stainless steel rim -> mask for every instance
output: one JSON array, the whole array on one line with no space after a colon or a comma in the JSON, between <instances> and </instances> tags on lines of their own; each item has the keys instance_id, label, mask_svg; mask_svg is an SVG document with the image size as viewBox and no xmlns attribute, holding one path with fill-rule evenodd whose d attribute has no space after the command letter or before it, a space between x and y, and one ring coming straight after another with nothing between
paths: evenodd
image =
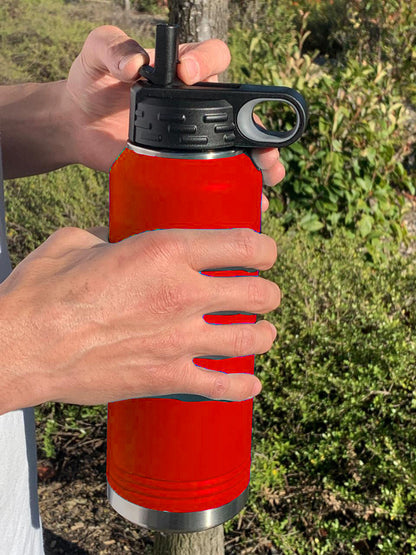
<instances>
[{"instance_id":1,"label":"stainless steel rim","mask_svg":"<svg viewBox=\"0 0 416 555\"><path fill-rule=\"evenodd\" d=\"M145 508L130 502L119 495L107 483L107 496L112 507L122 516L133 523L148 529L169 532L197 532L218 526L235 516L244 506L247 500L249 488L248 487L235 499L229 503L217 508L201 511L181 513L154 510Z\"/></svg>"},{"instance_id":2,"label":"stainless steel rim","mask_svg":"<svg viewBox=\"0 0 416 555\"><path fill-rule=\"evenodd\" d=\"M210 151L203 152L181 151L161 151L149 149L135 145L127 141L127 148L139 154L148 156L179 159L215 159L232 157L240 154L244 151L239 149L238 150Z\"/></svg>"}]
</instances>

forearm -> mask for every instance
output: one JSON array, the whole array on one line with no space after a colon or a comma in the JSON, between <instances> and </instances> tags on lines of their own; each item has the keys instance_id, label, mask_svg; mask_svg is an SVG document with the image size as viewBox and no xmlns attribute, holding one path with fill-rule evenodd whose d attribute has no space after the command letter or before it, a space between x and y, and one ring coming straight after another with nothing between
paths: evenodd
<instances>
[{"instance_id":1,"label":"forearm","mask_svg":"<svg viewBox=\"0 0 416 555\"><path fill-rule=\"evenodd\" d=\"M0 87L0 127L4 172L6 178L20 177L47 172L77 161L73 151L73 123L68 105L64 101L64 91L67 81L59 81L50 83L32 83Z\"/></svg>"}]
</instances>

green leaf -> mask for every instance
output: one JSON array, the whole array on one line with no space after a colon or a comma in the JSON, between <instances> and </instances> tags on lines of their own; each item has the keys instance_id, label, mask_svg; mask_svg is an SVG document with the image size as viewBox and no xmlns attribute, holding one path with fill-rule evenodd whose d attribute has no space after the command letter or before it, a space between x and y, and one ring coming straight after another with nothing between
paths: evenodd
<instances>
[{"instance_id":1,"label":"green leaf","mask_svg":"<svg viewBox=\"0 0 416 555\"><path fill-rule=\"evenodd\" d=\"M373 226L374 220L370 215L364 214L360 220L357 224L357 226L362 237L364 237L368 235L371 231Z\"/></svg>"},{"instance_id":2,"label":"green leaf","mask_svg":"<svg viewBox=\"0 0 416 555\"><path fill-rule=\"evenodd\" d=\"M323 228L324 224L320 222L316 214L308 213L300 220L299 224L302 229L312 232L317 231Z\"/></svg>"}]
</instances>

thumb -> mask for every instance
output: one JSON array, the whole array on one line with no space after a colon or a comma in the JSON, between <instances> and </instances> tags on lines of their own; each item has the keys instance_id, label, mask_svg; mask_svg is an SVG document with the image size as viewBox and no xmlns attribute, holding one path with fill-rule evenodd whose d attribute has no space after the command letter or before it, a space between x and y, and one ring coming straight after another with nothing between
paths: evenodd
<instances>
[{"instance_id":1,"label":"thumb","mask_svg":"<svg viewBox=\"0 0 416 555\"><path fill-rule=\"evenodd\" d=\"M149 56L142 46L117 27L107 25L98 27L91 32L86 40L81 53L84 63L92 73L101 72L107 72L117 79L123 82L131 82L137 79L139 68L143 65L149 63Z\"/></svg>"}]
</instances>

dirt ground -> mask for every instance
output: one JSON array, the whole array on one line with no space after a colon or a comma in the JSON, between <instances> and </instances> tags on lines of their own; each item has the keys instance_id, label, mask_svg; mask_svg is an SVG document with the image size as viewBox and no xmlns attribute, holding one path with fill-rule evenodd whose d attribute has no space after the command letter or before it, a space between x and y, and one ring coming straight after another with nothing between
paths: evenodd
<instances>
[{"instance_id":1,"label":"dirt ground","mask_svg":"<svg viewBox=\"0 0 416 555\"><path fill-rule=\"evenodd\" d=\"M118 516L108 503L106 496L106 425L97 426L81 441L75 432L59 438L59 446L56 459L52 461L40 458L38 463L39 497L40 511L43 524L45 551L46 555L118 555L131 554L144 555L153 553L154 534L133 524ZM256 529L255 516L248 511L240 517L237 530L225 535L225 550L227 555L277 555L278 553L267 539L262 539L260 530ZM243 548L240 542L242 536L246 542Z\"/></svg>"},{"instance_id":2,"label":"dirt ground","mask_svg":"<svg viewBox=\"0 0 416 555\"><path fill-rule=\"evenodd\" d=\"M67 446L61 449L55 461L40 460L38 464L39 494L40 509L44 530L45 551L47 555L63 554L68 555L88 555L137 553L144 554L152 552L152 538L150 534L124 520L111 508L106 498L105 455L105 428L95 430L94 436L83 443L78 441L76 436L67 438Z\"/></svg>"}]
</instances>

